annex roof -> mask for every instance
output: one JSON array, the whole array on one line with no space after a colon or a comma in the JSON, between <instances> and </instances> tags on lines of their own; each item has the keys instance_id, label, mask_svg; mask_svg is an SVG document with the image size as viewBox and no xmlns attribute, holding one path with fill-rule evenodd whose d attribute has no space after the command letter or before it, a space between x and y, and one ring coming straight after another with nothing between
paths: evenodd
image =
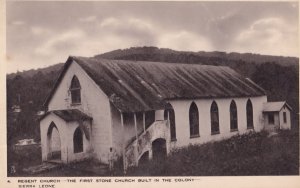
<instances>
[{"instance_id":1,"label":"annex roof","mask_svg":"<svg viewBox=\"0 0 300 188\"><path fill-rule=\"evenodd\" d=\"M116 60L111 60L94 58L78 57L71 56L67 61L53 89L45 103L47 105L64 75L71 63L77 62L104 92L109 98L112 104L118 109L123 112L132 112L145 111L165 108L166 100L179 99L217 98L230 97L248 97L265 95L265 91L249 79L244 78L229 67L191 64L182 64L138 61Z\"/></svg>"},{"instance_id":2,"label":"annex roof","mask_svg":"<svg viewBox=\"0 0 300 188\"><path fill-rule=\"evenodd\" d=\"M286 106L291 110L292 108L284 101L279 101L277 102L270 102L264 103L263 110L263 112L278 112L285 106Z\"/></svg>"},{"instance_id":3,"label":"annex roof","mask_svg":"<svg viewBox=\"0 0 300 188\"><path fill-rule=\"evenodd\" d=\"M66 122L75 121L92 120L92 117L89 116L79 110L75 109L69 109L67 110L57 110L49 111L44 115L40 118L42 119L48 115L52 113L56 115L66 121Z\"/></svg>"}]
</instances>

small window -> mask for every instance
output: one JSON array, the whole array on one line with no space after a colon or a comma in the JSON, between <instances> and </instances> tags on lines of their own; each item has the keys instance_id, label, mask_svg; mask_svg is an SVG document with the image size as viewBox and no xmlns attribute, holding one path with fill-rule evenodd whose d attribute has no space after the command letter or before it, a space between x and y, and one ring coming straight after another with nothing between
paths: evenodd
<instances>
[{"instance_id":1,"label":"small window","mask_svg":"<svg viewBox=\"0 0 300 188\"><path fill-rule=\"evenodd\" d=\"M274 124L274 114L268 114L268 118L269 124Z\"/></svg>"},{"instance_id":2,"label":"small window","mask_svg":"<svg viewBox=\"0 0 300 188\"><path fill-rule=\"evenodd\" d=\"M189 115L190 131L190 137L198 137L199 135L199 115L197 106L193 101L192 103L189 110Z\"/></svg>"},{"instance_id":3,"label":"small window","mask_svg":"<svg viewBox=\"0 0 300 188\"><path fill-rule=\"evenodd\" d=\"M213 103L212 103L210 111L211 112L210 116L211 114L211 134L218 134L219 132L219 116L217 103L214 100Z\"/></svg>"},{"instance_id":4,"label":"small window","mask_svg":"<svg viewBox=\"0 0 300 188\"><path fill-rule=\"evenodd\" d=\"M237 113L237 109L236 104L234 100L233 99L230 105L230 127L231 131L234 131L238 129Z\"/></svg>"},{"instance_id":5,"label":"small window","mask_svg":"<svg viewBox=\"0 0 300 188\"><path fill-rule=\"evenodd\" d=\"M70 92L71 92L71 96L72 104L80 104L81 102L81 87L78 79L75 75L72 79L71 83Z\"/></svg>"},{"instance_id":6,"label":"small window","mask_svg":"<svg viewBox=\"0 0 300 188\"><path fill-rule=\"evenodd\" d=\"M77 128L74 133L73 140L74 153L78 153L83 152L83 134L80 128Z\"/></svg>"},{"instance_id":7,"label":"small window","mask_svg":"<svg viewBox=\"0 0 300 188\"><path fill-rule=\"evenodd\" d=\"M246 106L246 110L247 124L247 128L250 129L254 127L253 124L253 107L250 99L248 99Z\"/></svg>"},{"instance_id":8,"label":"small window","mask_svg":"<svg viewBox=\"0 0 300 188\"><path fill-rule=\"evenodd\" d=\"M283 117L284 123L288 123L287 122L286 112L283 112Z\"/></svg>"}]
</instances>

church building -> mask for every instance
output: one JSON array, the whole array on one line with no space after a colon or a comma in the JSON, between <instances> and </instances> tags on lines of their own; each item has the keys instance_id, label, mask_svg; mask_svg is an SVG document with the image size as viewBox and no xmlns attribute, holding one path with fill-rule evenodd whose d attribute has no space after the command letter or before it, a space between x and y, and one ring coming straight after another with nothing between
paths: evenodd
<instances>
[{"instance_id":1,"label":"church building","mask_svg":"<svg viewBox=\"0 0 300 188\"><path fill-rule=\"evenodd\" d=\"M55 84L44 105L47 110L40 120L41 141L42 149L42 161L56 160L64 163L68 163L92 158L107 164L113 155L113 160L123 159L124 168L136 165L145 160L166 156L173 149L187 146L191 144L198 144L225 139L237 134L242 134L252 131L283 129L290 129L290 107L284 102L276 103L268 103L265 91L251 80L240 75L229 67L191 64L182 64L155 62L112 60L70 56L66 62ZM269 128L273 122L276 128Z\"/></svg>"}]
</instances>

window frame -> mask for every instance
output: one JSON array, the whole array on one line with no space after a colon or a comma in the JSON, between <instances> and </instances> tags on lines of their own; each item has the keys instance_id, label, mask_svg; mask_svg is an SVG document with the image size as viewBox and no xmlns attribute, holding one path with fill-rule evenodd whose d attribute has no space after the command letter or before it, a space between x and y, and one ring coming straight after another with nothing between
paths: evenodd
<instances>
[{"instance_id":1,"label":"window frame","mask_svg":"<svg viewBox=\"0 0 300 188\"><path fill-rule=\"evenodd\" d=\"M218 106L216 102L214 100L211 105L210 112L211 128L211 135L220 134L220 130L219 113Z\"/></svg>"},{"instance_id":2,"label":"window frame","mask_svg":"<svg viewBox=\"0 0 300 188\"><path fill-rule=\"evenodd\" d=\"M254 129L253 114L253 105L250 99L248 99L246 105L246 117L247 129ZM250 108L251 106L251 110Z\"/></svg>"},{"instance_id":3,"label":"window frame","mask_svg":"<svg viewBox=\"0 0 300 188\"><path fill-rule=\"evenodd\" d=\"M75 75L74 75L71 81L71 85L69 89L71 97L71 104L73 105L77 105L81 104L81 87L78 77Z\"/></svg>"},{"instance_id":4,"label":"window frame","mask_svg":"<svg viewBox=\"0 0 300 188\"><path fill-rule=\"evenodd\" d=\"M238 113L237 106L234 100L232 100L230 104L229 110L230 112L230 128L231 132L236 131L238 131Z\"/></svg>"},{"instance_id":5,"label":"window frame","mask_svg":"<svg viewBox=\"0 0 300 188\"><path fill-rule=\"evenodd\" d=\"M190 138L195 138L200 137L199 118L199 111L196 103L194 102L192 102L189 109L189 124L190 134ZM195 116L192 116L193 115Z\"/></svg>"},{"instance_id":6,"label":"window frame","mask_svg":"<svg viewBox=\"0 0 300 188\"><path fill-rule=\"evenodd\" d=\"M285 112L283 112L283 123L287 123L287 113Z\"/></svg>"}]
</instances>

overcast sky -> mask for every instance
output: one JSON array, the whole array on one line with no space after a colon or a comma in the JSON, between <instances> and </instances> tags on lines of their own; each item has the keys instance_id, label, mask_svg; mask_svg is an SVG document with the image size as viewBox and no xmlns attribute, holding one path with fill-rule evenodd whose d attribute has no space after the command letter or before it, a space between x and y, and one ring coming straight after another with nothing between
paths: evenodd
<instances>
[{"instance_id":1,"label":"overcast sky","mask_svg":"<svg viewBox=\"0 0 300 188\"><path fill-rule=\"evenodd\" d=\"M135 46L153 46L188 51L205 51L248 52L264 54L290 56L298 56L298 2L7 2L7 44L8 64L7 69L8 73L30 69L44 67L61 62L65 62L69 55L84 56L91 56L117 49Z\"/></svg>"}]
</instances>

